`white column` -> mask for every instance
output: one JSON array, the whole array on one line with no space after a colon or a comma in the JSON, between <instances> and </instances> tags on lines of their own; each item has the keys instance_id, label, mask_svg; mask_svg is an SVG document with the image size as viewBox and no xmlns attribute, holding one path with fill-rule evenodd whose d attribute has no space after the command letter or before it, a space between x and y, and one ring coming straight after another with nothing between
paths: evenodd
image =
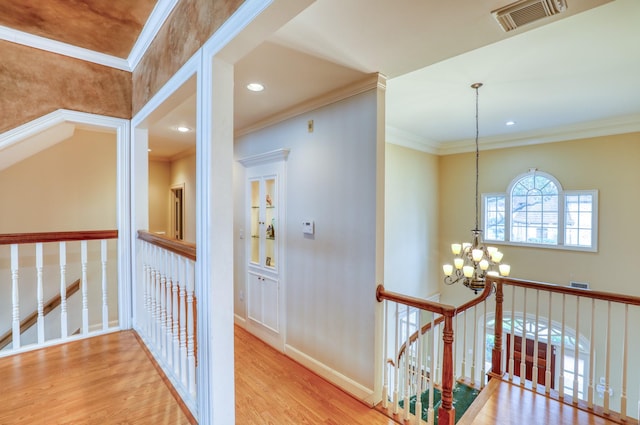
<instances>
[{"instance_id":1,"label":"white column","mask_svg":"<svg viewBox=\"0 0 640 425\"><path fill-rule=\"evenodd\" d=\"M20 337L20 323L19 300L19 249L17 244L11 244L11 264L12 286L12 348L15 349L20 348L21 344Z\"/></svg>"},{"instance_id":2,"label":"white column","mask_svg":"<svg viewBox=\"0 0 640 425\"><path fill-rule=\"evenodd\" d=\"M61 338L64 339L68 336L67 313L66 286L66 242L60 242L59 247L60 278L61 316Z\"/></svg>"},{"instance_id":3,"label":"white column","mask_svg":"<svg viewBox=\"0 0 640 425\"><path fill-rule=\"evenodd\" d=\"M38 344L43 344L45 339L44 305L43 276L43 243L36 243L36 263L37 285L37 301L38 317L37 322Z\"/></svg>"}]
</instances>

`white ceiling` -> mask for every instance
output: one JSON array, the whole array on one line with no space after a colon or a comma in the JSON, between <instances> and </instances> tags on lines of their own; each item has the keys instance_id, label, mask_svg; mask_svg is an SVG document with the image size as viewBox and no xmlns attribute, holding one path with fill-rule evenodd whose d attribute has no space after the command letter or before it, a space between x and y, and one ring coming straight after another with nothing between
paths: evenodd
<instances>
[{"instance_id":1,"label":"white ceiling","mask_svg":"<svg viewBox=\"0 0 640 425\"><path fill-rule=\"evenodd\" d=\"M470 150L475 133L475 95L469 84L477 81L485 83L480 90L480 144L486 148L545 142L619 132L640 130L640 0L568 0L568 12L504 33L489 12L510 2L499 0L460 3L428 0L318 0L235 64L235 127L241 130L304 101L361 79L369 73L380 72L388 77L386 100L387 141L441 154ZM244 88L249 81L260 81L267 87L263 93L251 93ZM517 121L513 127L504 126L507 120ZM165 119L185 120L176 110L176 117Z\"/></svg>"}]
</instances>

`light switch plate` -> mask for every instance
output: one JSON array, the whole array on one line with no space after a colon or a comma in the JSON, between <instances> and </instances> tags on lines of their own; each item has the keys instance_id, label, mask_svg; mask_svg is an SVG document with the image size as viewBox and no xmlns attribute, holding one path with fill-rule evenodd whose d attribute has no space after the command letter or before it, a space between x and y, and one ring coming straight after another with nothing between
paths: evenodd
<instances>
[{"instance_id":1,"label":"light switch plate","mask_svg":"<svg viewBox=\"0 0 640 425\"><path fill-rule=\"evenodd\" d=\"M302 222L303 234L308 235L313 235L314 233L314 221L312 220L306 220Z\"/></svg>"}]
</instances>

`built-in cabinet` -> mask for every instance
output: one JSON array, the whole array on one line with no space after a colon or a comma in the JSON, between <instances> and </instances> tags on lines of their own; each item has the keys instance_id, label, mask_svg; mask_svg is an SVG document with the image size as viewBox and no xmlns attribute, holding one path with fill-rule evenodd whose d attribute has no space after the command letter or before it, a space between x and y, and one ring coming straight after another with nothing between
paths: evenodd
<instances>
[{"instance_id":1,"label":"built-in cabinet","mask_svg":"<svg viewBox=\"0 0 640 425\"><path fill-rule=\"evenodd\" d=\"M281 350L284 348L284 272L285 213L284 184L285 165L289 150L280 150L239 160L246 168L246 225L245 232L247 265L246 270L246 293L247 329L271 345Z\"/></svg>"}]
</instances>

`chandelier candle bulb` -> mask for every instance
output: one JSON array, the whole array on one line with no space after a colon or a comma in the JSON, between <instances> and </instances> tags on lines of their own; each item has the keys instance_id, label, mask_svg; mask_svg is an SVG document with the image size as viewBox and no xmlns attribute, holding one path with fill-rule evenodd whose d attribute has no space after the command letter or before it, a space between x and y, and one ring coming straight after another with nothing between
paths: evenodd
<instances>
[{"instance_id":1,"label":"chandelier candle bulb","mask_svg":"<svg viewBox=\"0 0 640 425\"><path fill-rule=\"evenodd\" d=\"M454 261L455 268L459 270L462 269L462 268L464 264L464 259L460 258L455 258Z\"/></svg>"},{"instance_id":2,"label":"chandelier candle bulb","mask_svg":"<svg viewBox=\"0 0 640 425\"><path fill-rule=\"evenodd\" d=\"M491 258L493 262L498 263L502 260L504 254L502 252L498 251L496 251L492 256Z\"/></svg>"},{"instance_id":3,"label":"chandelier candle bulb","mask_svg":"<svg viewBox=\"0 0 640 425\"><path fill-rule=\"evenodd\" d=\"M491 246L487 247L487 251L491 257L494 253L498 251L498 248L496 247Z\"/></svg>"},{"instance_id":4,"label":"chandelier candle bulb","mask_svg":"<svg viewBox=\"0 0 640 425\"><path fill-rule=\"evenodd\" d=\"M451 245L451 249L453 254L456 255L460 254L462 246L462 245L458 243L454 243L452 244Z\"/></svg>"},{"instance_id":5,"label":"chandelier candle bulb","mask_svg":"<svg viewBox=\"0 0 640 425\"><path fill-rule=\"evenodd\" d=\"M489 263L486 259L482 259L479 263L481 270L486 271L489 267Z\"/></svg>"},{"instance_id":6,"label":"chandelier candle bulb","mask_svg":"<svg viewBox=\"0 0 640 425\"><path fill-rule=\"evenodd\" d=\"M466 250L472 246L471 243L465 242L462 245L462 249L465 250Z\"/></svg>"},{"instance_id":7,"label":"chandelier candle bulb","mask_svg":"<svg viewBox=\"0 0 640 425\"><path fill-rule=\"evenodd\" d=\"M500 264L499 267L500 274L503 276L509 276L510 272L510 265L504 264Z\"/></svg>"},{"instance_id":8,"label":"chandelier candle bulb","mask_svg":"<svg viewBox=\"0 0 640 425\"><path fill-rule=\"evenodd\" d=\"M444 265L443 266L443 270L445 275L447 276L451 276L453 272L453 266L450 264L446 264Z\"/></svg>"},{"instance_id":9,"label":"chandelier candle bulb","mask_svg":"<svg viewBox=\"0 0 640 425\"><path fill-rule=\"evenodd\" d=\"M472 258L474 262L478 262L481 260L482 260L484 254L483 250L479 249L473 249L472 252Z\"/></svg>"},{"instance_id":10,"label":"chandelier candle bulb","mask_svg":"<svg viewBox=\"0 0 640 425\"><path fill-rule=\"evenodd\" d=\"M469 278L473 276L475 268L471 266L464 266L463 269L463 273L465 277Z\"/></svg>"}]
</instances>

